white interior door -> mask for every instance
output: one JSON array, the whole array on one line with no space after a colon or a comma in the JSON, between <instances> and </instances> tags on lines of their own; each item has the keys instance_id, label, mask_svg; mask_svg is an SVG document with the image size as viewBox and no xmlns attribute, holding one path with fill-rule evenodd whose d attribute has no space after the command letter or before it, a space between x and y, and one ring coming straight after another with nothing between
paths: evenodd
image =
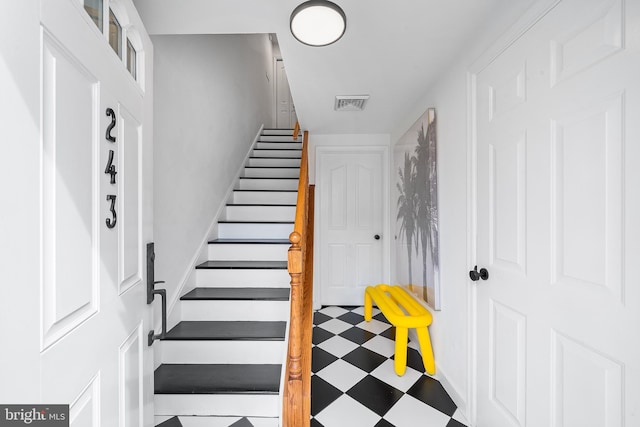
<instances>
[{"instance_id":1,"label":"white interior door","mask_svg":"<svg viewBox=\"0 0 640 427\"><path fill-rule=\"evenodd\" d=\"M319 174L317 179L318 195L318 216L319 228L316 234L320 249L316 269L319 273L320 281L321 303L328 305L362 305L366 286L384 283L388 273L384 260L388 258L388 228L386 219L387 201L386 149L332 149L318 151L318 168Z\"/></svg>"},{"instance_id":2,"label":"white interior door","mask_svg":"<svg viewBox=\"0 0 640 427\"><path fill-rule=\"evenodd\" d=\"M290 129L294 127L297 120L296 114L285 69L283 60L276 60L276 114L277 128Z\"/></svg>"},{"instance_id":3,"label":"white interior door","mask_svg":"<svg viewBox=\"0 0 640 427\"><path fill-rule=\"evenodd\" d=\"M38 79L32 82L34 90L39 90L39 106L33 119L39 129L39 137L12 147L14 158L24 159L27 170L37 164L37 181L26 181L18 174L11 184L26 194L36 194L33 205L39 212L38 217L25 212L14 227L38 230L33 252L8 254L15 259L31 256L38 281L24 283L25 287L36 289L40 301L13 299L18 315L6 327L18 327L21 317L38 319L37 334L32 327L15 348L3 351L16 372L35 371L24 391L16 393L3 379L2 394L12 402L26 404L70 404L70 425L76 427L99 426L152 426L152 383L153 358L145 336L150 328L151 312L146 303L144 252L146 242L152 238L151 186L150 153L150 84L144 87L145 71L151 72L152 54L151 45L131 1L41 0L25 15L17 17L18 23L30 29L29 38L40 42L27 45L35 61L21 71ZM84 5L104 29L99 29Z\"/></svg>"},{"instance_id":4,"label":"white interior door","mask_svg":"<svg viewBox=\"0 0 640 427\"><path fill-rule=\"evenodd\" d=\"M477 76L476 126L477 136L477 264L489 271L488 281L476 281L477 420L478 427L604 427L640 425L640 340L640 293L634 273L640 254L640 196L636 183L640 182L640 122L636 119L640 113L640 40L635 32L640 25L640 3L617 0L563 0Z\"/></svg>"}]
</instances>

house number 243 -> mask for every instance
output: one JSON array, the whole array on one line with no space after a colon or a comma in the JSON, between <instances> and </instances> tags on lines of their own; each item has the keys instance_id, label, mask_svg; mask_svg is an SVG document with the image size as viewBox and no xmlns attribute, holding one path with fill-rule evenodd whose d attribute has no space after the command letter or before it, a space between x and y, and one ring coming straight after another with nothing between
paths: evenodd
<instances>
[{"instance_id":1,"label":"house number 243","mask_svg":"<svg viewBox=\"0 0 640 427\"><path fill-rule=\"evenodd\" d=\"M109 209L111 216L106 218L106 226L110 229L114 228L117 222L116 201L117 196L113 194L106 195L106 199L110 204ZM112 143L116 143L116 137L111 134L116 125L117 121L115 111L111 108L107 108L106 115L111 118L111 121L107 127L105 137L108 142ZM110 176L110 184L115 185L116 183L116 173L117 175L116 167L113 162L114 160L114 150L110 149L106 167L104 173Z\"/></svg>"}]
</instances>

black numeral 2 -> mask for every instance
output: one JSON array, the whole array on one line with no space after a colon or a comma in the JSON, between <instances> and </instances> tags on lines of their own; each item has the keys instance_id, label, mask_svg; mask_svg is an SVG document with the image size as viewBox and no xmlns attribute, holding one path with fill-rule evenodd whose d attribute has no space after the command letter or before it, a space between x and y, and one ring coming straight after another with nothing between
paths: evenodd
<instances>
[{"instance_id":1,"label":"black numeral 2","mask_svg":"<svg viewBox=\"0 0 640 427\"><path fill-rule=\"evenodd\" d=\"M108 126L106 130L106 134L105 136L108 142L109 141L115 143L116 141L116 137L111 135L112 130L113 130L116 125L116 115L113 109L111 108L107 108L106 113L107 117L111 117L111 122Z\"/></svg>"}]
</instances>

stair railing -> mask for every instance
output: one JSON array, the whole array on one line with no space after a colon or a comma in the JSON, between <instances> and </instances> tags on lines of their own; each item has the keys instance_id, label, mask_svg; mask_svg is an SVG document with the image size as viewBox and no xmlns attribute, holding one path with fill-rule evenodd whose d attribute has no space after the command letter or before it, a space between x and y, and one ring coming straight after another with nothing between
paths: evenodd
<instances>
[{"instance_id":1,"label":"stair railing","mask_svg":"<svg viewBox=\"0 0 640 427\"><path fill-rule=\"evenodd\" d=\"M295 124L293 132L293 136L292 134L294 140L297 140L299 136L300 129L300 125L298 121Z\"/></svg>"},{"instance_id":2,"label":"stair railing","mask_svg":"<svg viewBox=\"0 0 640 427\"><path fill-rule=\"evenodd\" d=\"M310 423L310 412L311 392L310 388L311 370L312 297L313 233L313 224L314 188L308 183L308 162L307 158L308 132L304 130L303 137L303 144L294 231L290 235L291 246L288 252L288 271L291 277L291 306L288 349L283 400L283 427L308 427Z\"/></svg>"}]
</instances>

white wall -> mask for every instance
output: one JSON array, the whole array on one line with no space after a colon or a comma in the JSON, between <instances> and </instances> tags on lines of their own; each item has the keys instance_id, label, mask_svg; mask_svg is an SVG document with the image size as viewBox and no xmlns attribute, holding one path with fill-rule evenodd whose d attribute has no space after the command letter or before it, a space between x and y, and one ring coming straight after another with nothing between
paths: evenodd
<instances>
[{"instance_id":1,"label":"white wall","mask_svg":"<svg viewBox=\"0 0 640 427\"><path fill-rule=\"evenodd\" d=\"M272 61L271 44L267 35L189 35L185 36L153 36L154 50L154 120L154 229L156 260L156 280L166 280L169 304L177 299L179 288L187 279L198 256L200 248L231 185L261 125L270 127L272 114Z\"/></svg>"},{"instance_id":2,"label":"white wall","mask_svg":"<svg viewBox=\"0 0 640 427\"><path fill-rule=\"evenodd\" d=\"M468 279L468 272L474 265L469 265L468 190L469 171L467 161L468 127L467 100L467 74L481 56L484 60L491 55L484 52L494 50L495 40L511 37L509 29L531 5L532 1L524 1L495 11L492 24L478 29L475 38L435 83L426 89L420 101L391 135L391 144L395 144L411 125L430 107L435 107L437 114L439 226L440 240L440 276L442 311L433 312L434 320L430 330L435 356L437 375L460 409L468 415L470 395L472 391L470 372L471 333L470 329L471 291L472 282ZM397 169L391 172L392 188L397 180ZM391 199L392 219L395 222L395 200ZM538 0L538 6L548 0ZM392 261L397 257L392 253Z\"/></svg>"},{"instance_id":3,"label":"white wall","mask_svg":"<svg viewBox=\"0 0 640 427\"><path fill-rule=\"evenodd\" d=\"M467 303L469 282L467 278L467 186L466 79L466 66L456 64L447 74L425 97L428 102L414 120L429 107L435 107L437 114L438 162L438 205L439 214L441 311L432 311L434 318L430 331L433 342L438 377L447 383L446 388L459 406L465 406L468 390L468 310ZM395 189L398 173L395 169L392 174L392 188ZM391 259L405 259L407 255L403 251ZM396 210L395 199L392 199L392 210ZM395 220L395 214L390 217ZM399 268L407 265L403 263Z\"/></svg>"}]
</instances>

